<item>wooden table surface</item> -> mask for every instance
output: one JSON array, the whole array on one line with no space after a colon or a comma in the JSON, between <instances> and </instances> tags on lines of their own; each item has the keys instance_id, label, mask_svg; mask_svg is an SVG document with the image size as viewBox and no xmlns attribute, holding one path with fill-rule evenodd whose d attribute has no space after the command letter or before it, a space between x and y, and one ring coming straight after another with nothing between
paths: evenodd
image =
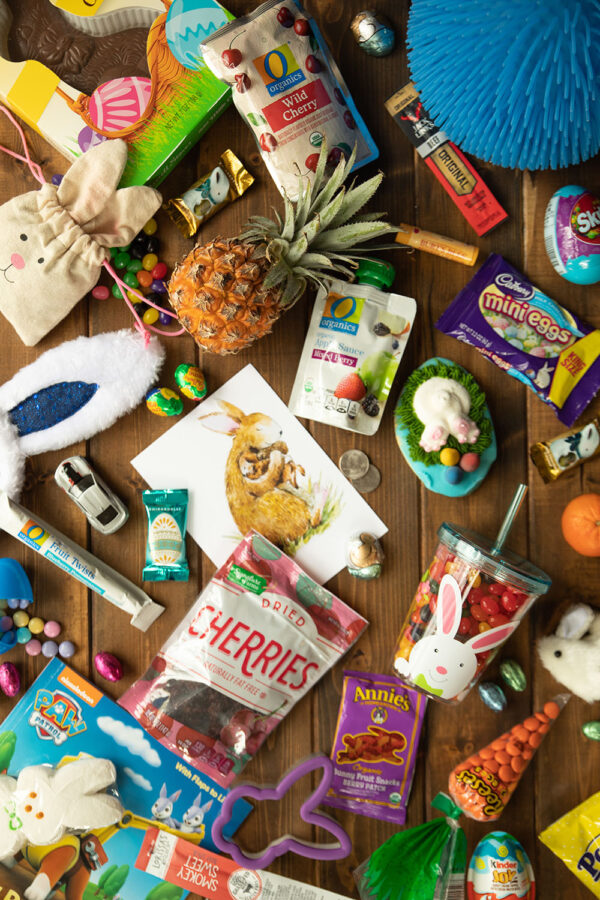
<instances>
[{"instance_id":1,"label":"wooden table surface","mask_svg":"<svg viewBox=\"0 0 600 900\"><path fill-rule=\"evenodd\" d=\"M562 539L559 520L566 502L581 492L599 490L600 461L592 461L546 486L527 456L530 444L565 430L552 413L534 395L467 346L437 332L432 325L473 273L473 269L426 254L397 250L386 255L397 269L396 291L417 298L417 319L378 435L368 438L310 422L307 427L334 461L351 446L364 449L382 472L381 487L367 498L390 529L383 543L387 555L384 573L378 582L363 583L342 572L328 587L371 621L370 629L346 657L297 705L267 742L245 774L267 784L314 750L330 751L344 668L390 673L393 646L417 584L435 546L437 527L446 520L494 535L517 483L529 484L527 501L510 537L509 546L548 572L554 580L550 594L538 601L500 655L518 660L527 673L527 690L518 695L508 690L509 707L499 715L484 707L476 690L457 708L430 702L408 812L410 827L431 818L431 797L447 788L448 774L455 764L561 690L537 660L534 641L547 630L555 605L566 596L593 602L597 589L599 561L578 556ZM359 51L348 27L363 0L310 0L308 7L317 18L381 152L378 165L387 176L373 209L387 209L391 222L406 222L480 246L481 261L491 252L500 253L551 296L600 328L599 289L573 286L554 273L543 245L543 216L549 198L562 184L582 184L599 193L600 174L596 161L561 172L520 173L475 161L476 167L509 214L509 219L487 237L479 240L384 109L384 99L409 79L404 37L408 0L379 2L396 26L398 41L394 53L382 61ZM129 460L173 424L140 408L88 443L30 459L22 502L139 584L145 545L145 517L139 492L145 487ZM404 461L394 439L392 410L399 387L415 366L437 353L468 367L486 392L498 439L498 458L481 489L465 499L450 499L425 491ZM0 534L0 554L21 559L32 580L38 614L59 619L79 649L71 664L115 699L145 668L153 653L180 620L214 570L192 540L187 543L192 573L188 584L166 583L147 586L166 611L145 635L129 626L126 617L8 536ZM600 746L582 737L581 723L599 717L597 708L573 698L536 755L498 825L520 839L532 859L541 900L585 900L591 895L536 838L541 830L599 788ZM165 197L177 196L201 173L211 170L226 146L238 153L256 176L256 186L202 229L200 239L235 234L249 214L267 214L282 202L240 117L232 106L161 186ZM254 364L287 403L308 323L312 298L305 298L276 326L273 334L237 357L223 358L198 353L191 337L168 340L163 382L172 384L171 373L179 362L199 362L213 391L249 362ZM83 516L57 487L52 474L62 457L75 453L86 455L129 506L132 520L113 537L90 531ZM124 304L114 299L99 303L88 297L37 348L25 349L8 324L2 324L1 382L51 347L82 334L91 335L126 326L131 319ZM371 818L336 812L353 839L352 855L337 863L315 863L291 856L278 861L273 870L354 897L352 870L396 829ZM256 811L244 828L245 842L256 849L295 826L296 809L266 807ZM37 186L25 168L0 155L0 202ZM191 248L161 211L158 217L163 259L171 266ZM112 651L125 662L126 677L118 686L101 681L91 662L98 650ZM68 166L39 136L27 131L33 158L41 163L47 178ZM2 658L17 661L26 686L42 670L44 659L27 657L20 646ZM489 828L464 819L470 851ZM0 143L17 148L17 135L1 120ZM254 7L252 0L232 0L227 4L236 15ZM0 712L6 713L12 702L3 697ZM39 298L39 303L53 303L51 295ZM489 675L497 676L498 658Z\"/></svg>"}]
</instances>

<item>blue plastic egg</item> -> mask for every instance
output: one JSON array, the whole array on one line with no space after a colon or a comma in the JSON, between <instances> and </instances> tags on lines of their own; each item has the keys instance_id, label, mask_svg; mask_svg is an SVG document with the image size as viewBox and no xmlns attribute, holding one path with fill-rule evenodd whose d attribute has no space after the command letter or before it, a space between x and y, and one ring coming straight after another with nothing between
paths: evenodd
<instances>
[{"instance_id":1,"label":"blue plastic egg","mask_svg":"<svg viewBox=\"0 0 600 900\"><path fill-rule=\"evenodd\" d=\"M476 900L490 897L503 898L518 898L518 900L535 900L535 878L529 858L521 843L514 837L506 832L494 831L485 836L476 847L470 861L467 877L467 896Z\"/></svg>"},{"instance_id":2,"label":"blue plastic egg","mask_svg":"<svg viewBox=\"0 0 600 900\"><path fill-rule=\"evenodd\" d=\"M600 282L600 199L582 187L570 185L559 189L552 197L546 210L544 225L544 236L546 249L554 269L565 279L575 284L588 285Z\"/></svg>"},{"instance_id":3,"label":"blue plastic egg","mask_svg":"<svg viewBox=\"0 0 600 900\"><path fill-rule=\"evenodd\" d=\"M199 70L205 66L200 45L208 37L224 25L229 19L224 10L218 3L211 0L174 0L169 9L166 21L165 32L169 48L180 64L189 70Z\"/></svg>"},{"instance_id":4,"label":"blue plastic egg","mask_svg":"<svg viewBox=\"0 0 600 900\"><path fill-rule=\"evenodd\" d=\"M21 565L17 560L10 558L0 558L0 597L7 599L11 609L23 608L33 602L33 592L27 574Z\"/></svg>"}]
</instances>

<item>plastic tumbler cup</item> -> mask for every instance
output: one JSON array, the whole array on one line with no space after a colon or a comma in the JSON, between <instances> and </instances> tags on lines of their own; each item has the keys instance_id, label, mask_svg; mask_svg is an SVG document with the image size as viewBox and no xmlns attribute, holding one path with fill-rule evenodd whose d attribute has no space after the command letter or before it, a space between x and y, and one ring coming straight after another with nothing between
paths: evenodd
<instances>
[{"instance_id":1,"label":"plastic tumbler cup","mask_svg":"<svg viewBox=\"0 0 600 900\"><path fill-rule=\"evenodd\" d=\"M419 585L396 646L393 669L403 680L435 699L454 704L460 702L475 684L497 650L510 636L537 597L547 592L551 584L551 577L528 561L476 533L444 522L438 530L439 542L432 560Z\"/></svg>"}]
</instances>

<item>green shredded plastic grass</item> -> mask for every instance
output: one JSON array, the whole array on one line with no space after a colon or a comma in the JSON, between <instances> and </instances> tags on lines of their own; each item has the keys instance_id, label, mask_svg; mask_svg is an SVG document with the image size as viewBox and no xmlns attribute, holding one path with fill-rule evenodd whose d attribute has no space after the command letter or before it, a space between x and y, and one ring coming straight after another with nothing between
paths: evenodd
<instances>
[{"instance_id":1,"label":"green shredded plastic grass","mask_svg":"<svg viewBox=\"0 0 600 900\"><path fill-rule=\"evenodd\" d=\"M427 452L418 444L425 426L416 415L413 408L414 395L418 387L430 378L436 376L454 379L466 388L471 398L471 407L468 414L480 429L480 434L475 444L460 444L452 434L448 436L445 446L456 449L461 455L468 451L480 454L491 444L493 427L491 421L484 414L486 407L486 396L472 375L456 364L437 362L414 371L408 378L395 413L396 419L408 432L406 439L410 455L413 461L429 466L440 464L440 451Z\"/></svg>"}]
</instances>

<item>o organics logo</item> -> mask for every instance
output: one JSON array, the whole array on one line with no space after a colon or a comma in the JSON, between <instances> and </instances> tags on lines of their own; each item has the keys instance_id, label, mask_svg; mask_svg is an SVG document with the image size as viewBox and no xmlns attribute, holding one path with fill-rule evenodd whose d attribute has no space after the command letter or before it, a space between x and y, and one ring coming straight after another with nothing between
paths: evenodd
<instances>
[{"instance_id":1,"label":"o organics logo","mask_svg":"<svg viewBox=\"0 0 600 900\"><path fill-rule=\"evenodd\" d=\"M18 536L22 540L35 550L39 551L41 546L49 536L49 533L42 528L43 527L30 518L21 529Z\"/></svg>"},{"instance_id":2,"label":"o organics logo","mask_svg":"<svg viewBox=\"0 0 600 900\"><path fill-rule=\"evenodd\" d=\"M288 44L284 44L253 60L254 65L261 77L270 95L275 96L296 86L306 79L300 68Z\"/></svg>"},{"instance_id":3,"label":"o organics logo","mask_svg":"<svg viewBox=\"0 0 600 900\"><path fill-rule=\"evenodd\" d=\"M327 299L319 327L353 334L357 333L364 302L364 298L349 296L344 296L334 293L330 293Z\"/></svg>"},{"instance_id":4,"label":"o organics logo","mask_svg":"<svg viewBox=\"0 0 600 900\"><path fill-rule=\"evenodd\" d=\"M42 689L37 692L34 704L34 708L29 719L29 724L36 729L38 737L42 740L50 740L58 746L65 742L68 738L79 734L86 730L86 725L83 719L81 707L73 698L58 691L51 691Z\"/></svg>"},{"instance_id":5,"label":"o organics logo","mask_svg":"<svg viewBox=\"0 0 600 900\"><path fill-rule=\"evenodd\" d=\"M570 217L571 229L577 238L587 243L596 244L600 243L600 199L587 192L579 196L572 208Z\"/></svg>"}]
</instances>

